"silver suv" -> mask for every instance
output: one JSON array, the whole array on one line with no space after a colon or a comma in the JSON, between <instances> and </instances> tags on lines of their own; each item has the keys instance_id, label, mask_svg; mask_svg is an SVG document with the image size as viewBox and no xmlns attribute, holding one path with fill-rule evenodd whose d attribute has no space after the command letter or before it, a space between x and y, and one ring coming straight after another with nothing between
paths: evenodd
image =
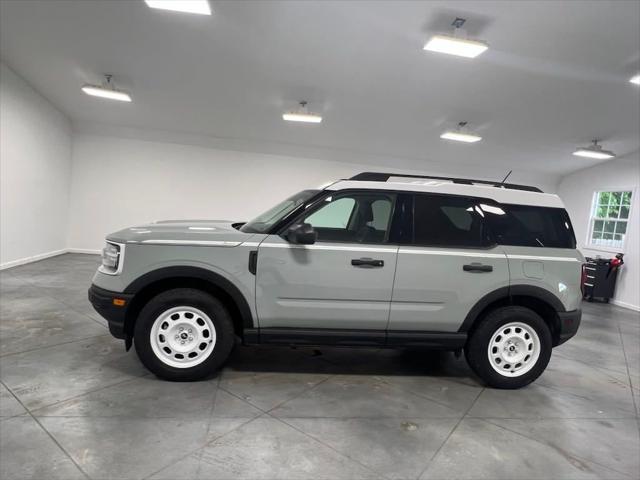
<instances>
[{"instance_id":1,"label":"silver suv","mask_svg":"<svg viewBox=\"0 0 640 480\"><path fill-rule=\"evenodd\" d=\"M582 255L578 252L570 220L559 198L532 187L475 180L367 172L322 188L299 192L248 223L195 220L165 221L123 230L107 236L102 262L89 289L89 299L100 314L108 320L110 331L130 348L133 343L144 366L167 380L190 381L209 375L226 361L238 337L243 344L316 345L384 347L423 347L465 352L469 365L490 387L518 388L535 380L546 368L553 348L576 334L580 321Z\"/></svg>"}]
</instances>

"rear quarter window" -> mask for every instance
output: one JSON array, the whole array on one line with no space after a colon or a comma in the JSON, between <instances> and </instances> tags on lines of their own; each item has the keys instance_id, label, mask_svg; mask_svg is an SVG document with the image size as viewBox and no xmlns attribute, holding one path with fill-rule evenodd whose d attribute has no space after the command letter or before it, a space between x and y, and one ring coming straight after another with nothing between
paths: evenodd
<instances>
[{"instance_id":1,"label":"rear quarter window","mask_svg":"<svg viewBox=\"0 0 640 480\"><path fill-rule=\"evenodd\" d=\"M523 205L503 204L499 206L484 206L485 215L493 236L498 244L506 245L519 246L574 249L576 246L575 235L568 215L565 209Z\"/></svg>"}]
</instances>

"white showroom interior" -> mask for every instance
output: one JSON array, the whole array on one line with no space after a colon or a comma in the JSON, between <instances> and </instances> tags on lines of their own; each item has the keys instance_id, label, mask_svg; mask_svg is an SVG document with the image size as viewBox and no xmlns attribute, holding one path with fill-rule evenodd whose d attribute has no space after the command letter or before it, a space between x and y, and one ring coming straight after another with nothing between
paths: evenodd
<instances>
[{"instance_id":1,"label":"white showroom interior","mask_svg":"<svg viewBox=\"0 0 640 480\"><path fill-rule=\"evenodd\" d=\"M2 273L0 340L2 478L639 478L640 364L640 3L636 1L310 1L206 1L210 15L156 9L144 0L0 1L0 266ZM289 196L363 172L385 172L502 182L529 185L560 197L570 218L581 255L608 260L623 253L614 290L606 301L582 302L582 324L575 338L555 350L548 369L537 381L520 390L494 390L483 384L454 354L436 358L436 371L414 367L421 353L379 349L235 347L230 366L201 383L170 383L152 376L106 329L107 322L88 304L87 295L107 234L161 220L214 219L245 223ZM463 36L489 48L473 59L424 49L435 34ZM131 101L116 101L85 94L86 84L128 93ZM408 401L411 395L460 413L419 415L423 408ZM439 138L446 131L474 134L481 140L468 143ZM320 123L291 122L282 118L287 112L318 115ZM581 148L604 158L576 155ZM179 413L167 404L189 404Z\"/></svg>"}]
</instances>

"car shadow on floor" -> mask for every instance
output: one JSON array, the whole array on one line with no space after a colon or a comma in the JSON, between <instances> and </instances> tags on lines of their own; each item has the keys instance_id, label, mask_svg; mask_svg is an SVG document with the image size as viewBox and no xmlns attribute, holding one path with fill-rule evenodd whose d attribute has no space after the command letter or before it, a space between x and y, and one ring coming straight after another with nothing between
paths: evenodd
<instances>
[{"instance_id":1,"label":"car shadow on floor","mask_svg":"<svg viewBox=\"0 0 640 480\"><path fill-rule=\"evenodd\" d=\"M377 349L365 348L260 346L253 347L237 346L230 358L225 368L233 371L246 372L313 373L344 375L383 375L444 377L466 379L477 384L478 380L468 366L463 355L457 357L453 352L421 349Z\"/></svg>"}]
</instances>

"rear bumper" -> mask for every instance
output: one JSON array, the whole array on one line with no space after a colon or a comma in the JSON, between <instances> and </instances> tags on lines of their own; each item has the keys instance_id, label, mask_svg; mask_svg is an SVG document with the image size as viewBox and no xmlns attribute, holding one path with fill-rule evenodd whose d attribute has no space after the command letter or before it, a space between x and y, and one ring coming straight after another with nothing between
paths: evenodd
<instances>
[{"instance_id":1,"label":"rear bumper","mask_svg":"<svg viewBox=\"0 0 640 480\"><path fill-rule=\"evenodd\" d=\"M134 295L111 291L100 288L92 284L88 291L88 298L93 307L101 316L107 320L110 333L115 337L121 339L125 338L124 327L127 309ZM113 300L124 300L124 305L116 305Z\"/></svg>"},{"instance_id":2,"label":"rear bumper","mask_svg":"<svg viewBox=\"0 0 640 480\"><path fill-rule=\"evenodd\" d=\"M582 311L578 309L567 312L558 312L559 324L559 333L557 346L565 342L571 338L577 333L581 320Z\"/></svg>"}]
</instances>

